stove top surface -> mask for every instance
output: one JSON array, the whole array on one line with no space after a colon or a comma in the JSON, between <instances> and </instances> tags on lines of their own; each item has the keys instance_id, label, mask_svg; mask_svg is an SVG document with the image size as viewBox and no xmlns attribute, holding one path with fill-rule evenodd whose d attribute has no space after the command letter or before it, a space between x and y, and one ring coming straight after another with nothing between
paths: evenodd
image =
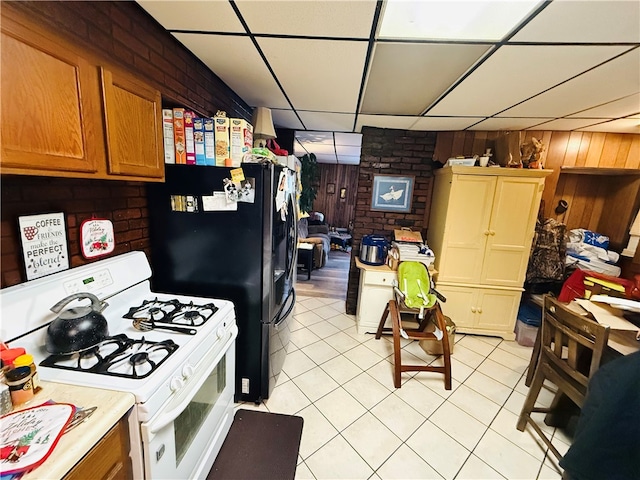
<instances>
[{"instance_id":1,"label":"stove top surface","mask_svg":"<svg viewBox=\"0 0 640 480\"><path fill-rule=\"evenodd\" d=\"M225 300L151 292L149 280L150 271L146 257L141 251L100 261L19 285L0 290L0 301L3 319L1 339L8 342L9 347L22 347L33 356L42 380L130 392L136 396L138 402L145 402L159 391L168 389L169 380L185 368L197 366L218 338L225 338L229 330L236 329L233 303ZM45 350L47 325L57 316L48 308L79 290L91 293L109 304L102 313L107 320L110 338L98 346L73 355L51 355ZM156 328L143 332L133 326L133 320L154 320ZM161 329L162 326L187 328L196 332L190 334Z\"/></svg>"}]
</instances>

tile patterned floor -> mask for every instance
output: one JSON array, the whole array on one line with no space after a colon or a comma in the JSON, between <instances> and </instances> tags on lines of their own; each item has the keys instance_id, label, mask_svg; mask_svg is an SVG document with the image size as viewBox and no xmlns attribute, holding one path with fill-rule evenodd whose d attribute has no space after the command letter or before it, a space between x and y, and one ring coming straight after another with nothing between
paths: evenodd
<instances>
[{"instance_id":1,"label":"tile patterned floor","mask_svg":"<svg viewBox=\"0 0 640 480\"><path fill-rule=\"evenodd\" d=\"M400 389L393 388L392 371L392 345L388 336L376 341L373 334L359 335L355 329L355 316L344 314L344 300L300 296L295 307L290 348L282 373L270 398L261 405L243 404L238 406L272 412L299 415L305 419L296 475L297 479L558 479L562 474L554 457L531 431L519 432L515 425L528 388L523 383L532 349L498 338L457 334L452 361L453 387L447 392L441 375L427 372L404 372ZM412 362L439 362L437 358L427 355L416 342L404 342L403 357ZM568 449L569 439L549 428L555 446L563 453ZM549 405L553 394L545 389L540 403Z\"/></svg>"}]
</instances>

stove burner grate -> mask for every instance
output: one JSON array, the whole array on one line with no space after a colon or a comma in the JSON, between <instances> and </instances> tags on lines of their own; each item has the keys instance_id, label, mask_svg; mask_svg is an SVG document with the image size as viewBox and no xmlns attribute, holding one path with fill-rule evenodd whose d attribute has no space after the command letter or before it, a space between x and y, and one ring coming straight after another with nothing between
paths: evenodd
<instances>
[{"instance_id":1,"label":"stove burner grate","mask_svg":"<svg viewBox=\"0 0 640 480\"><path fill-rule=\"evenodd\" d=\"M177 350L178 345L170 339L158 342L149 341L144 338L138 339L132 339L123 334L107 338L97 346L69 355L50 355L41 362L40 366L62 369L66 370L115 376L124 378L141 379L146 377L158 368L171 354Z\"/></svg>"},{"instance_id":2,"label":"stove burner grate","mask_svg":"<svg viewBox=\"0 0 640 480\"><path fill-rule=\"evenodd\" d=\"M142 304L136 307L132 307L123 318L137 319L135 318L151 318L153 321L161 323L170 323L195 327L201 326L217 312L218 308L215 304L211 303L200 305L194 304L192 300L190 303L183 303L176 299L165 301L159 301L157 297L153 300L144 300Z\"/></svg>"}]
</instances>

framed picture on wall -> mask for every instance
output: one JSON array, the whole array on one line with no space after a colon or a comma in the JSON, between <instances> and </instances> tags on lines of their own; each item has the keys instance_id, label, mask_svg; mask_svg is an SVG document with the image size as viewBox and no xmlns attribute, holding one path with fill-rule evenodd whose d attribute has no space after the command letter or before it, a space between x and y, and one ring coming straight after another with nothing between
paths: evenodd
<instances>
[{"instance_id":1,"label":"framed picture on wall","mask_svg":"<svg viewBox=\"0 0 640 480\"><path fill-rule=\"evenodd\" d=\"M415 177L411 176L387 175L374 175L371 210L378 211L405 213L410 212L411 208L413 189Z\"/></svg>"},{"instance_id":2,"label":"framed picture on wall","mask_svg":"<svg viewBox=\"0 0 640 480\"><path fill-rule=\"evenodd\" d=\"M335 183L328 183L327 186L326 192L329 194L335 194L335 187L336 187Z\"/></svg>"}]
</instances>

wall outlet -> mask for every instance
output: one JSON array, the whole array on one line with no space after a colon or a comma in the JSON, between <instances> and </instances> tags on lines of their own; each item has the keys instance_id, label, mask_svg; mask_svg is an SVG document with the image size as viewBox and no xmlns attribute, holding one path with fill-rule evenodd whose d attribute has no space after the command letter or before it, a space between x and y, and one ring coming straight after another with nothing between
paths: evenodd
<instances>
[{"instance_id":1,"label":"wall outlet","mask_svg":"<svg viewBox=\"0 0 640 480\"><path fill-rule=\"evenodd\" d=\"M245 394L249 394L249 379L247 378L242 378L241 387L242 393Z\"/></svg>"}]
</instances>

